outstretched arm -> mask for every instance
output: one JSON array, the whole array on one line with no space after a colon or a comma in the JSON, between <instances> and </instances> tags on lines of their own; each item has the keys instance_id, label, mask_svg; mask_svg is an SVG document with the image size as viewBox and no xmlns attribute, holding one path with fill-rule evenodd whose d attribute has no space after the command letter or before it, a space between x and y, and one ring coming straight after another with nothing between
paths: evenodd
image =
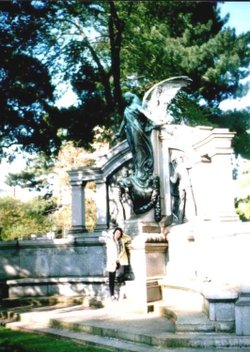
<instances>
[{"instance_id":1,"label":"outstretched arm","mask_svg":"<svg viewBox=\"0 0 250 352\"><path fill-rule=\"evenodd\" d=\"M117 133L116 134L117 137L120 137L125 127L125 123L124 118Z\"/></svg>"}]
</instances>

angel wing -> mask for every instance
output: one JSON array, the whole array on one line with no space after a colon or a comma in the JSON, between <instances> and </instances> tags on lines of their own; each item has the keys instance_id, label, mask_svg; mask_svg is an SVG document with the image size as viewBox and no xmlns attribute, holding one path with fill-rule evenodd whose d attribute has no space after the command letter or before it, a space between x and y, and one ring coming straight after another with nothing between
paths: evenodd
<instances>
[{"instance_id":1,"label":"angel wing","mask_svg":"<svg viewBox=\"0 0 250 352\"><path fill-rule=\"evenodd\" d=\"M164 124L168 122L167 117L167 110L170 103L177 93L181 88L186 86L191 83L192 80L188 77L184 76L177 77L173 77L159 82L151 87L144 95L142 102L142 106L144 114L151 120L157 124Z\"/></svg>"}]
</instances>

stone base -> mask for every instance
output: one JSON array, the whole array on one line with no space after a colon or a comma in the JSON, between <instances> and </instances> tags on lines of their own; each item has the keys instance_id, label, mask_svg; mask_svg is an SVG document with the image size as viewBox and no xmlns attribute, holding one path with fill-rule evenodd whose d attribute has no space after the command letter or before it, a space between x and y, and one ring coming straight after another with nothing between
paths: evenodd
<instances>
[{"instance_id":1,"label":"stone base","mask_svg":"<svg viewBox=\"0 0 250 352\"><path fill-rule=\"evenodd\" d=\"M149 237L156 237L161 235L161 229L160 225L153 221L144 221L136 219L131 219L127 221L126 221L124 225L124 231L128 234L133 238L141 235Z\"/></svg>"},{"instance_id":2,"label":"stone base","mask_svg":"<svg viewBox=\"0 0 250 352\"><path fill-rule=\"evenodd\" d=\"M166 274L166 270L167 244L164 236L161 236L158 225L154 223L145 223L134 221L128 225L133 226L138 229L137 230L138 235L133 238L132 242L129 246L130 260L131 269L133 273L134 280L126 283L128 294L127 292L128 299L132 302L134 306L140 307L140 310L146 312L150 312L154 311L155 302L159 302L162 298L161 286L160 286L159 282ZM154 228L156 232L149 232L153 230Z\"/></svg>"},{"instance_id":3,"label":"stone base","mask_svg":"<svg viewBox=\"0 0 250 352\"><path fill-rule=\"evenodd\" d=\"M162 295L161 288L159 284L158 280L154 280L152 281L148 281L146 286L147 294L147 303L155 302L160 300L162 299Z\"/></svg>"},{"instance_id":4,"label":"stone base","mask_svg":"<svg viewBox=\"0 0 250 352\"><path fill-rule=\"evenodd\" d=\"M78 225L80 226L73 226L69 231L68 235L71 236L79 236L79 234L82 234L88 232L87 228L86 227L82 225L83 226Z\"/></svg>"},{"instance_id":5,"label":"stone base","mask_svg":"<svg viewBox=\"0 0 250 352\"><path fill-rule=\"evenodd\" d=\"M238 293L236 290L232 290L220 288L216 287L218 288L203 291L203 296L204 294L206 304L206 308L210 321L214 322L216 327L216 331L233 332L235 329L235 319L236 321L235 312L235 303L238 297Z\"/></svg>"},{"instance_id":6,"label":"stone base","mask_svg":"<svg viewBox=\"0 0 250 352\"><path fill-rule=\"evenodd\" d=\"M250 292L246 292L248 293L241 293L239 298L236 303L235 309L236 321L236 334L239 335L250 335L250 318L249 320L250 314Z\"/></svg>"},{"instance_id":7,"label":"stone base","mask_svg":"<svg viewBox=\"0 0 250 352\"><path fill-rule=\"evenodd\" d=\"M124 288L124 292L127 299L130 305L130 310L139 312L144 313L148 313L153 312L157 309L155 308L162 299L162 293L160 285L158 280L150 280L144 284L143 282L139 283L134 281L130 281L126 282L126 284Z\"/></svg>"},{"instance_id":8,"label":"stone base","mask_svg":"<svg viewBox=\"0 0 250 352\"><path fill-rule=\"evenodd\" d=\"M82 278L64 277L59 278L30 278L11 280L7 280L6 284L8 288L9 298L35 297L38 296L49 296L58 295L68 297L83 295L90 298L101 296L106 286L105 283L106 279L103 277L88 277Z\"/></svg>"}]
</instances>

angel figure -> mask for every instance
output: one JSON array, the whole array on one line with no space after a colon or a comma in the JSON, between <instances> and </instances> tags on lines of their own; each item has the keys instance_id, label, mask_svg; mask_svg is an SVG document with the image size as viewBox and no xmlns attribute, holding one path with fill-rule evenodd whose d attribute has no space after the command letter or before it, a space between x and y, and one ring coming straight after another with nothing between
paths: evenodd
<instances>
[{"instance_id":1,"label":"angel figure","mask_svg":"<svg viewBox=\"0 0 250 352\"><path fill-rule=\"evenodd\" d=\"M138 180L139 184L143 186L143 185L150 175L152 175L153 169L153 152L152 145L150 137L152 129L155 127L153 123L147 117L144 113L140 99L136 95L130 92L125 93L124 98L127 105L124 111L124 117L118 134L120 135L124 129L126 136L131 152L133 156L133 165L134 177Z\"/></svg>"},{"instance_id":2,"label":"angel figure","mask_svg":"<svg viewBox=\"0 0 250 352\"><path fill-rule=\"evenodd\" d=\"M153 148L151 140L151 134L152 130L168 122L167 117L167 110L168 106L180 88L187 85L191 80L187 77L181 76L167 79L156 84L147 91L144 96L142 101L134 94L129 92L124 95L126 106L124 112L124 117L118 135L124 130L133 158L133 174L122 181L124 187L129 189L130 196L134 205L134 210L137 214L145 212L156 206L155 203L159 197L159 190L156 190L156 186L160 183L154 179L159 176L153 176L154 165L153 154Z\"/></svg>"},{"instance_id":3,"label":"angel figure","mask_svg":"<svg viewBox=\"0 0 250 352\"><path fill-rule=\"evenodd\" d=\"M144 112L148 118L158 125L162 125L169 122L168 115L168 107L173 99L181 88L186 86L190 84L192 80L186 76L180 76L176 77L173 77L162 81L157 83L150 88L144 95L142 102Z\"/></svg>"}]
</instances>

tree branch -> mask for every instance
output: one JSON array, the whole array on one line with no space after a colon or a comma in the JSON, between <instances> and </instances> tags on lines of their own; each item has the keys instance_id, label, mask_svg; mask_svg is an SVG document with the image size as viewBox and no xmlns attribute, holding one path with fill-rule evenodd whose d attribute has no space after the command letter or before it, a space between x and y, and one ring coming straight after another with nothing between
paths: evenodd
<instances>
[{"instance_id":1,"label":"tree branch","mask_svg":"<svg viewBox=\"0 0 250 352\"><path fill-rule=\"evenodd\" d=\"M118 107L118 110L121 114L122 110L122 95L121 91L120 72L120 54L122 39L122 34L125 26L123 21L119 17L115 5L114 1L109 0L110 7L109 26L110 42L111 56L111 66L112 74L114 82L114 95L115 101Z\"/></svg>"}]
</instances>

